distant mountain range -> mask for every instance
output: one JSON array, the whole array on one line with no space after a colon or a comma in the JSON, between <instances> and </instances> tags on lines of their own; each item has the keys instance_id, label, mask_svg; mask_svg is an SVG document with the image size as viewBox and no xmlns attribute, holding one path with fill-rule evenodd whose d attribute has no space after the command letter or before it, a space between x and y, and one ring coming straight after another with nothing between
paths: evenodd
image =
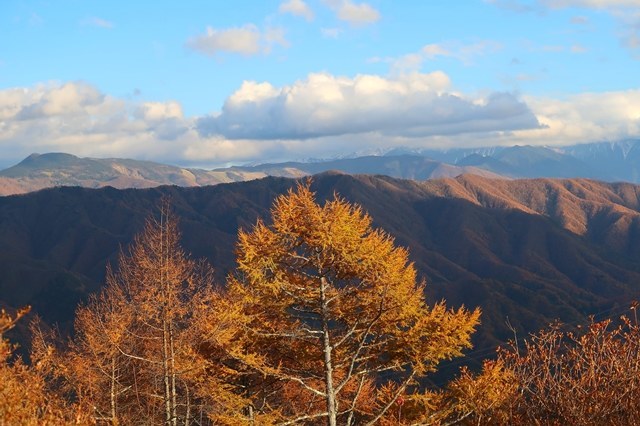
<instances>
[{"instance_id":1,"label":"distant mountain range","mask_svg":"<svg viewBox=\"0 0 640 426\"><path fill-rule=\"evenodd\" d=\"M588 178L612 182L621 181L640 183L640 141L625 141L577 145L559 148L526 146L478 148L471 149L425 150L393 149L382 155L373 155L322 161L277 163L209 170L185 168L150 162L127 159L107 159L81 158L64 153L33 154L18 164L0 172L0 195L24 193L55 186L79 186L93 188L108 186L119 188L145 188L163 185L192 186L201 186L250 180L267 176L298 177L334 170L352 174L385 175L404 179L423 180L469 174L494 178Z\"/></svg>"},{"instance_id":2,"label":"distant mountain range","mask_svg":"<svg viewBox=\"0 0 640 426\"><path fill-rule=\"evenodd\" d=\"M202 186L228 182L241 181L264 177L264 174L248 172L242 174L232 171L209 171L198 169L189 169L157 163L127 159L110 159L80 158L66 153L51 153L47 154L32 154L17 165L0 171L0 195L18 194L56 186L78 186L92 188L111 186L117 188L146 188L164 185L191 186Z\"/></svg>"},{"instance_id":3,"label":"distant mountain range","mask_svg":"<svg viewBox=\"0 0 640 426\"><path fill-rule=\"evenodd\" d=\"M557 318L572 324L585 323L588 315L616 316L640 295L640 186L626 183L610 184L580 179L562 180L546 179L524 180L490 179L471 175L425 181L403 180L382 176L349 175L332 172L314 176L313 189L321 200L331 198L335 191L348 200L359 204L372 215L374 223L394 235L398 243L409 248L420 275L426 279L429 300L446 299L450 305L480 306L483 310L482 323L475 338L476 349L489 356L491 347L513 336L506 323L507 319L522 337ZM117 189L54 188L20 196L0 198L0 305L16 307L28 304L49 323L58 322L63 330L70 327L75 305L103 283L106 263L115 261L118 248L129 244L162 195L170 195L181 224L185 249L196 257L207 257L214 265L220 283L234 267L233 253L238 228L251 226L259 216L268 219L272 201L296 183L290 179L270 177L258 180L197 188L166 186L149 189Z\"/></svg>"}]
</instances>

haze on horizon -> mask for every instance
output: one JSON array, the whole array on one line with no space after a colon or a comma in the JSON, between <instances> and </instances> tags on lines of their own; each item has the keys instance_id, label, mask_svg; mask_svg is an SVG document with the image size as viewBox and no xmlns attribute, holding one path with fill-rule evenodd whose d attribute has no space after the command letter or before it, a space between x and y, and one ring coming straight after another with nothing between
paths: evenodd
<instances>
[{"instance_id":1,"label":"haze on horizon","mask_svg":"<svg viewBox=\"0 0 640 426\"><path fill-rule=\"evenodd\" d=\"M181 165L211 166L232 163L324 157L398 147L441 148L525 144L559 145L640 138L640 0L467 0L454 8L441 2L395 2L380 0L325 0L235 1L232 8L223 3L206 1L105 2L5 0L0 7L0 31L5 42L0 45L0 166L14 163L33 152L65 152L80 156L137 158Z\"/></svg>"}]
</instances>

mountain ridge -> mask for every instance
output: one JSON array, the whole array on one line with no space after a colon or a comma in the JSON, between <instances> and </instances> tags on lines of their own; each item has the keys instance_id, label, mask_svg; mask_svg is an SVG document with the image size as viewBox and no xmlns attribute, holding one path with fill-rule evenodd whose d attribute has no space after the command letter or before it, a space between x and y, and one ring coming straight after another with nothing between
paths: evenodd
<instances>
[{"instance_id":1,"label":"mountain ridge","mask_svg":"<svg viewBox=\"0 0 640 426\"><path fill-rule=\"evenodd\" d=\"M531 146L493 147L443 150L409 149L396 148L381 155L364 155L323 161L268 163L214 169L210 170L181 167L147 161L111 158L82 158L63 153L32 154L16 165L0 171L0 195L23 193L56 186L80 186L94 188L112 186L120 189L154 187L164 185L175 185L189 187L250 180L270 176L297 178L330 170L338 170L351 174L365 174L384 175L404 179L425 180L471 174L492 178L516 179L525 178L587 178L608 181L625 181L640 184L640 144L636 141L597 143L560 147Z\"/></svg>"},{"instance_id":2,"label":"mountain ridge","mask_svg":"<svg viewBox=\"0 0 640 426\"><path fill-rule=\"evenodd\" d=\"M408 248L421 277L426 278L429 301L445 298L451 306L480 306L484 313L476 340L477 348L488 348L511 337L511 332L504 324L506 316L523 336L557 318L570 323L586 321L587 315L624 307L640 295L640 186L629 184L613 184L581 179L497 180L471 175L425 181L404 180L387 177L329 172L314 176L312 187L320 201L332 198L334 193L362 206L371 216L375 225L389 232L399 244ZM206 257L216 268L219 283L234 269L233 251L238 229L251 227L259 216L268 220L271 202L295 184L293 179L269 177L258 180L212 186L184 188L171 185L147 189L82 188L65 187L0 198L0 264L4 272L0 278L0 303L14 307L29 304L48 322L59 322L68 329L75 305L101 286L106 264L116 262L118 248L126 246L162 196L169 195L180 221L184 248L196 257Z\"/></svg>"}]
</instances>

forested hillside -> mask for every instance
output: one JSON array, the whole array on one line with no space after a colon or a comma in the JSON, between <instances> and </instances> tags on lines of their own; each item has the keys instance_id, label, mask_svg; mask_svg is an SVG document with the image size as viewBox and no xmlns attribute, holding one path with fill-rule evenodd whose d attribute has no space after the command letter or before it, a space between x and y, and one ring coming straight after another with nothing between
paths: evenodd
<instances>
[{"instance_id":1,"label":"forested hillside","mask_svg":"<svg viewBox=\"0 0 640 426\"><path fill-rule=\"evenodd\" d=\"M474 337L477 348L489 348L513 335L505 324L506 318L522 334L539 329L557 318L569 323L582 322L591 314L606 316L626 307L639 293L636 283L640 282L638 187L630 184L607 184L584 180L554 180L494 181L471 176L420 183L383 177L326 174L316 176L312 186L321 201L337 193L371 213L375 225L387 230L399 244L408 248L420 276L427 281L426 294L432 302L444 297L454 306L482 307L482 326ZM107 262L114 262L118 247L128 245L161 195L169 195L181 222L184 248L194 256L207 258L215 269L216 282L220 285L234 266L234 251L238 229L251 227L258 217L267 217L273 199L294 185L293 179L269 178L258 181L199 188L164 187L144 190L57 188L26 195L0 198L0 261L4 272L0 278L0 301L14 308L28 304L48 322L59 322L63 330L68 329L76 303L101 286Z\"/></svg>"}]
</instances>

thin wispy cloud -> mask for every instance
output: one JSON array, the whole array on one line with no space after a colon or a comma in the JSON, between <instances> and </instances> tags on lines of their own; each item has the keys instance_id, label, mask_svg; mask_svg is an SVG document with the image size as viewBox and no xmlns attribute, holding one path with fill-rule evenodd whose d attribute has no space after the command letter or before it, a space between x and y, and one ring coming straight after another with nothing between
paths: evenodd
<instances>
[{"instance_id":1,"label":"thin wispy cloud","mask_svg":"<svg viewBox=\"0 0 640 426\"><path fill-rule=\"evenodd\" d=\"M585 16L579 15L577 16L573 16L571 19L571 23L577 25L585 25L589 24L589 18Z\"/></svg>"},{"instance_id":2,"label":"thin wispy cloud","mask_svg":"<svg viewBox=\"0 0 640 426\"><path fill-rule=\"evenodd\" d=\"M554 9L571 7L578 8L589 8L609 10L613 10L621 8L640 8L640 0L538 0L538 3L546 7Z\"/></svg>"},{"instance_id":3,"label":"thin wispy cloud","mask_svg":"<svg viewBox=\"0 0 640 426\"><path fill-rule=\"evenodd\" d=\"M270 53L274 46L289 47L289 42L286 40L283 28L268 28L262 31L255 25L251 24L247 24L241 27L222 29L216 29L212 27L208 27L204 33L191 38L186 42L186 46L190 49L202 54L209 56L214 56L223 52L240 54L246 56Z\"/></svg>"},{"instance_id":4,"label":"thin wispy cloud","mask_svg":"<svg viewBox=\"0 0 640 426\"><path fill-rule=\"evenodd\" d=\"M585 47L579 44L575 44L571 46L570 50L571 52L576 54L580 54L588 52L588 49Z\"/></svg>"},{"instance_id":5,"label":"thin wispy cloud","mask_svg":"<svg viewBox=\"0 0 640 426\"><path fill-rule=\"evenodd\" d=\"M477 58L500 51L503 47L501 43L490 40L482 40L469 43L464 43L457 41L452 41L441 43L432 43L424 45L419 51L403 55L399 57L375 58L370 58L369 62L385 62L390 64L392 74L400 74L410 72L414 72L420 70L425 62L438 60L440 58L451 58L459 61L468 66L472 65Z\"/></svg>"},{"instance_id":6,"label":"thin wispy cloud","mask_svg":"<svg viewBox=\"0 0 640 426\"><path fill-rule=\"evenodd\" d=\"M81 25L86 26L90 26L107 29L111 29L114 28L114 23L108 20L97 17L90 17L86 18L81 21Z\"/></svg>"},{"instance_id":7,"label":"thin wispy cloud","mask_svg":"<svg viewBox=\"0 0 640 426\"><path fill-rule=\"evenodd\" d=\"M278 9L280 13L286 13L305 18L308 21L313 21L315 15L312 9L302 0L286 0L281 3Z\"/></svg>"},{"instance_id":8,"label":"thin wispy cloud","mask_svg":"<svg viewBox=\"0 0 640 426\"><path fill-rule=\"evenodd\" d=\"M343 32L341 29L337 28L321 28L320 30L322 35L324 38L333 39L338 39L342 33Z\"/></svg>"},{"instance_id":9,"label":"thin wispy cloud","mask_svg":"<svg viewBox=\"0 0 640 426\"><path fill-rule=\"evenodd\" d=\"M380 20L381 16L380 12L369 4L364 2L354 2L350 0L325 0L325 2L336 14L336 16L339 20L344 21L354 26L362 26L372 24Z\"/></svg>"},{"instance_id":10,"label":"thin wispy cloud","mask_svg":"<svg viewBox=\"0 0 640 426\"><path fill-rule=\"evenodd\" d=\"M492 4L496 6L518 12L536 12L541 13L570 8L589 10L594 10L606 13L610 15L617 21L618 27L618 35L623 45L633 52L635 58L640 59L640 17L640 0L537 0L532 3L526 3L522 0L485 0L485 2ZM571 24L577 24L584 25L589 23L588 17L582 16L576 16L571 19Z\"/></svg>"}]
</instances>

